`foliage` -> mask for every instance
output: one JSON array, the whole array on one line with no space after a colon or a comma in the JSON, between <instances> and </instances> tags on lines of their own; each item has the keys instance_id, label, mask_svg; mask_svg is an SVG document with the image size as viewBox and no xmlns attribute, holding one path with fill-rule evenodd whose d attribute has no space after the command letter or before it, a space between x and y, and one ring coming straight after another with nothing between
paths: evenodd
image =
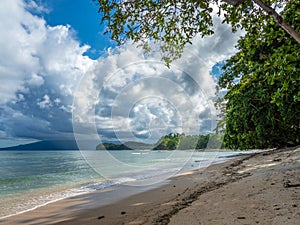
<instances>
[{"instance_id":1,"label":"foliage","mask_svg":"<svg viewBox=\"0 0 300 225\"><path fill-rule=\"evenodd\" d=\"M224 15L224 22L231 24L234 32L239 28L243 28L247 31L252 29L253 25L258 29L272 18L251 0L203 0L199 1L191 0L166 0L162 1L152 0L135 1L127 0L97 0L99 4L99 11L102 15L101 22L107 26L105 33L111 34L111 39L115 40L118 44L122 44L128 40L141 43L145 51L149 52L151 48L148 41L152 41L161 48L159 50L162 54L162 59L168 64L173 60L180 57L185 45L191 44L192 38L199 34L203 37L213 34L213 8L219 8L218 16ZM269 5L276 3L277 8L286 0L265 0L264 2Z\"/></svg>"},{"instance_id":2,"label":"foliage","mask_svg":"<svg viewBox=\"0 0 300 225\"><path fill-rule=\"evenodd\" d=\"M300 144L300 75L300 53L298 43L292 39L280 28L272 20L267 23L261 24L259 28L255 26L248 28L249 32L244 37L239 40L238 45L239 52L229 59L224 67L224 73L219 82L220 88L227 88L228 92L224 99L226 104L225 113L226 124L224 141L225 147L237 149L258 148L266 148ZM300 1L296 0L291 2L286 6L283 16L294 28L298 33L300 30Z\"/></svg>"},{"instance_id":3,"label":"foliage","mask_svg":"<svg viewBox=\"0 0 300 225\"><path fill-rule=\"evenodd\" d=\"M96 150L133 150L124 144L122 144L106 143L102 143L104 144L99 144L96 148Z\"/></svg>"},{"instance_id":4,"label":"foliage","mask_svg":"<svg viewBox=\"0 0 300 225\"><path fill-rule=\"evenodd\" d=\"M205 149L207 146L209 139L209 135L203 135L199 136L197 143L196 149Z\"/></svg>"},{"instance_id":5,"label":"foliage","mask_svg":"<svg viewBox=\"0 0 300 225\"><path fill-rule=\"evenodd\" d=\"M155 148L153 149L158 150L174 150L178 148L180 141L181 135L177 134L174 134L170 133L170 134L163 137L158 141Z\"/></svg>"},{"instance_id":6,"label":"foliage","mask_svg":"<svg viewBox=\"0 0 300 225\"><path fill-rule=\"evenodd\" d=\"M170 134L161 138L157 143L155 148L153 149L160 150L173 150L177 149L181 150L194 149L207 149L220 148L222 144L221 143L222 137L219 135L214 134L200 135L191 135L187 136L178 134Z\"/></svg>"},{"instance_id":7,"label":"foliage","mask_svg":"<svg viewBox=\"0 0 300 225\"><path fill-rule=\"evenodd\" d=\"M223 134L213 133L211 134L209 134L209 139L207 144L206 149L224 149L223 140L224 136Z\"/></svg>"},{"instance_id":8,"label":"foliage","mask_svg":"<svg viewBox=\"0 0 300 225\"><path fill-rule=\"evenodd\" d=\"M221 143L222 137L219 135L214 134L200 135L192 135L186 136L183 134L176 133L176 134L171 133L162 137L154 144L149 144L138 142L132 141L118 144L110 143L106 143L100 144L95 148L98 150L144 150L148 149L161 150L176 150L176 149L180 150L201 149L206 149L206 148L210 149L214 148L215 149L221 147Z\"/></svg>"}]
</instances>

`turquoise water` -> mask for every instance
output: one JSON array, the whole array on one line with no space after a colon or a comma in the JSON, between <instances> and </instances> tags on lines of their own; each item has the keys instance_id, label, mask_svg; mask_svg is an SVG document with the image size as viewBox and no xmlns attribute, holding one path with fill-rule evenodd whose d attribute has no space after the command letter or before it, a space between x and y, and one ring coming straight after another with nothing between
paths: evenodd
<instances>
[{"instance_id":1,"label":"turquoise water","mask_svg":"<svg viewBox=\"0 0 300 225\"><path fill-rule=\"evenodd\" d=\"M88 181L100 176L92 170L81 155L79 151L65 151L61 152L53 151L27 151L20 152L9 151L5 152L0 152L0 196L15 194L19 192L23 192L32 189L48 187L54 185L61 185L70 182L75 183L77 182Z\"/></svg>"},{"instance_id":2,"label":"turquoise water","mask_svg":"<svg viewBox=\"0 0 300 225\"><path fill-rule=\"evenodd\" d=\"M0 151L0 218L1 218L27 211L48 203L72 196L87 193L114 185L118 185L130 181L136 181L148 179L159 180L158 178L168 178L169 174L173 174L198 168L205 167L212 163L220 162L225 160L224 156L236 154L237 152L206 153L200 152L187 152L182 151L171 160L170 157L173 153L169 151L114 151L110 153L113 158L125 165L131 165L127 169L123 169L108 161L103 161L97 166L96 171L86 162L80 151ZM87 157L99 158L104 157L103 152L95 151L88 155L83 155ZM190 159L184 165L179 161L184 158Z\"/></svg>"}]
</instances>

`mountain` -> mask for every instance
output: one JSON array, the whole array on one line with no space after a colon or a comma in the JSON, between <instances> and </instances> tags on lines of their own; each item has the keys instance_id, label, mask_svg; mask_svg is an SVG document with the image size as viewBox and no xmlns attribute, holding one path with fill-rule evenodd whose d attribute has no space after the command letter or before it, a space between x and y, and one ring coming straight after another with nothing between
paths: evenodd
<instances>
[{"instance_id":1,"label":"mountain","mask_svg":"<svg viewBox=\"0 0 300 225\"><path fill-rule=\"evenodd\" d=\"M78 150L78 147L75 140L48 140L44 141L40 141L28 144L21 145L4 148L0 148L0 150Z\"/></svg>"}]
</instances>

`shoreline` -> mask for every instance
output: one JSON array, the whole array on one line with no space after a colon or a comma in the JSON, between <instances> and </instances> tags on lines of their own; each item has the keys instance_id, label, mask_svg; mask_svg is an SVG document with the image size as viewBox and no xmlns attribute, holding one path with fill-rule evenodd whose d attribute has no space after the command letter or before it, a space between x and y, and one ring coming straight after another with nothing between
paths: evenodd
<instances>
[{"instance_id":1,"label":"shoreline","mask_svg":"<svg viewBox=\"0 0 300 225\"><path fill-rule=\"evenodd\" d=\"M153 189L149 187L137 188L123 186L110 188L110 190L96 191L95 193L67 199L56 202L26 213L0 220L1 224L88 224L175 224L242 224L272 224L275 220L280 222L274 224L296 224L300 219L299 209L300 205L300 174L300 146L293 148L267 151L238 157L219 164L215 164L203 169L191 171L171 178ZM106 205L99 206L99 201L109 200ZM257 222L251 221L256 218ZM93 201L98 203L93 205ZM121 200L117 199L122 196Z\"/></svg>"},{"instance_id":2,"label":"shoreline","mask_svg":"<svg viewBox=\"0 0 300 225\"><path fill-rule=\"evenodd\" d=\"M19 196L20 200L21 201L17 201L19 192L16 195L9 197L4 196L4 200L3 198L0 205L0 221L7 218L12 217L28 212L35 210L52 203L70 198L76 196L80 196L111 187L122 188L120 186L124 181L126 186L126 181L122 178L115 180L106 180L98 177L98 180L89 181L87 180L83 183L70 184L62 186L50 186L37 189L33 189L27 192L22 194L24 196ZM195 161L192 160L185 165L181 170L192 170L201 168L202 166L207 167L206 160L201 159L203 157L210 157L212 156L207 156L204 152L204 156L200 155L200 159L196 156ZM210 153L219 154L222 156L215 156L210 160L209 164L214 163L219 163L228 159L227 157L232 157L238 154L231 151L226 151L226 154L222 153L218 151L214 151ZM157 176L155 172L154 174L153 180L156 184L155 180ZM124 196L127 197L127 193L124 193ZM171 177L172 173L166 177ZM135 182L140 182L138 178ZM136 186L142 186L137 183ZM135 193L128 191L132 194ZM13 212L9 214L7 212ZM182 173L180 170L179 173ZM179 172L175 172L175 174ZM130 181L129 185L131 185ZM134 186L136 184L132 184Z\"/></svg>"}]
</instances>

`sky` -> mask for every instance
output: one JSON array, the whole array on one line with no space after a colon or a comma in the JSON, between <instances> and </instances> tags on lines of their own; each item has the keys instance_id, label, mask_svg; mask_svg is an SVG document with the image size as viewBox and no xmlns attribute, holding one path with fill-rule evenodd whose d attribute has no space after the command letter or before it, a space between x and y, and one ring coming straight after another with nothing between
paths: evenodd
<instances>
[{"instance_id":1,"label":"sky","mask_svg":"<svg viewBox=\"0 0 300 225\"><path fill-rule=\"evenodd\" d=\"M129 42L119 48L103 32L105 28L100 22L101 16L98 12L98 6L91 0L1 0L0 15L0 97L0 147L4 147L42 140L75 139L82 141L92 139L99 141L125 142L131 140L153 143L161 136L173 132L189 134L205 134L213 131L218 112L213 107L216 83L223 61L233 54L239 34L232 34L231 29L228 25L220 23L220 19L215 16L215 34L205 38L195 37L192 41L193 45L187 46L181 59L176 61L168 68L162 63L158 51L146 56L136 44Z\"/></svg>"}]
</instances>

